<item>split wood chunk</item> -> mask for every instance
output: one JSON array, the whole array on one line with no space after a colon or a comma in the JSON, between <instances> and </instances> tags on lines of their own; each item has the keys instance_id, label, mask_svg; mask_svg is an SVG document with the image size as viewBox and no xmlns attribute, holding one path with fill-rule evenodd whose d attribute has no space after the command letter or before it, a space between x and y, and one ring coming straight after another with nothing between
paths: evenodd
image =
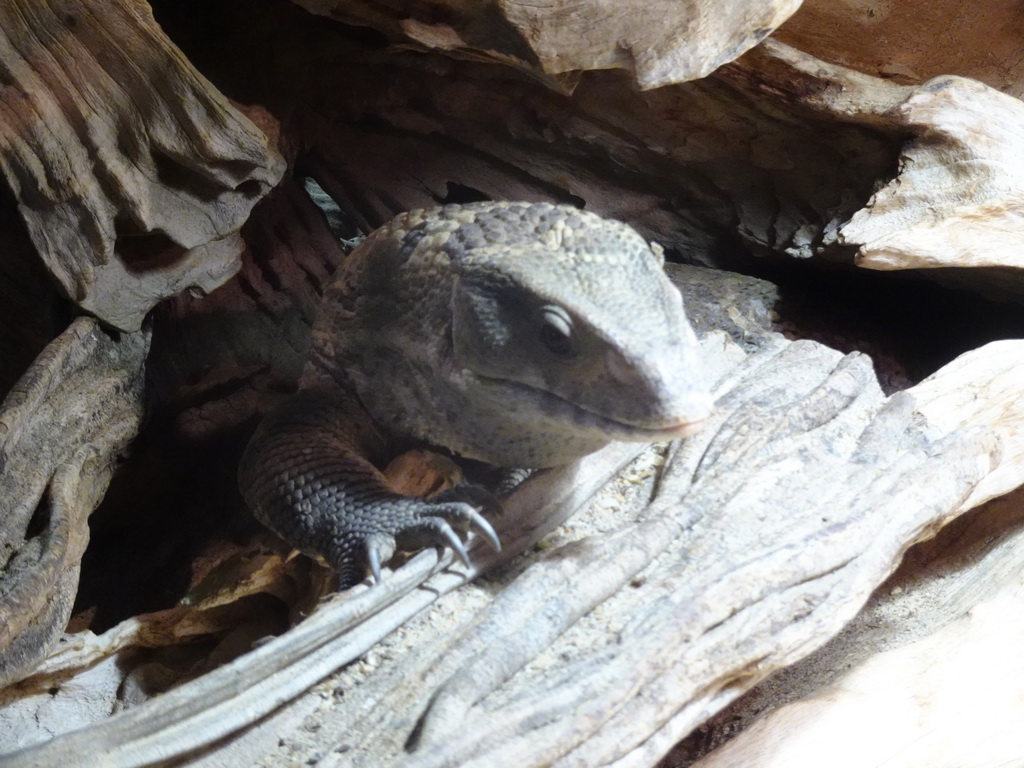
<instances>
[{"instance_id":1,"label":"split wood chunk","mask_svg":"<svg viewBox=\"0 0 1024 768\"><path fill-rule=\"evenodd\" d=\"M325 603L314 615L281 637L259 646L246 656L133 709L11 755L3 755L5 766L45 766L64 759L78 766L116 767L141 766L183 755L242 731L258 736L273 731L249 727L304 692L340 666L355 659L441 597L460 588L481 571L513 558L583 505L592 493L642 449L634 444L616 444L571 467L542 472L505 500L507 514L498 522L505 547L499 554L477 539L469 549L475 566L470 571L452 563L452 553L426 549L397 571L385 570L384 584L372 588L366 583ZM255 763L257 757L234 752L227 764Z\"/></svg>"},{"instance_id":2,"label":"split wood chunk","mask_svg":"<svg viewBox=\"0 0 1024 768\"><path fill-rule=\"evenodd\" d=\"M800 10L775 34L775 38L807 53L880 78L891 79L901 83L919 84L936 76L954 74L973 78L1016 96L1024 95L1024 79L1020 64L1020 40L1024 25L1024 14L1017 0L989 0L983 8L953 0L864 0L860 2L835 2L831 0L804 0Z\"/></svg>"},{"instance_id":3,"label":"split wood chunk","mask_svg":"<svg viewBox=\"0 0 1024 768\"><path fill-rule=\"evenodd\" d=\"M966 768L993 768L1018 764L1024 754L1024 742L1019 725L1024 712L1020 700L1019 684L1024 674L1019 648L1024 639L1024 599L1018 591L981 603L947 629L924 641L877 655L853 673L808 699L794 704L756 724L719 752L697 762L694 768L815 768L824 764L838 768L858 768L877 765L912 766L954 765Z\"/></svg>"},{"instance_id":4,"label":"split wood chunk","mask_svg":"<svg viewBox=\"0 0 1024 768\"><path fill-rule=\"evenodd\" d=\"M394 38L408 40L426 48L475 59L505 64L545 77L571 91L574 78L557 77L586 70L617 68L631 71L641 90L701 78L755 46L798 9L801 0L775 0L766 3L744 0L723 5L700 0L630 0L626 1L588 0L581 2L502 0L468 3L451 1L406 3L399 12L386 3L327 0L294 0L310 12L329 16L350 24L371 26Z\"/></svg>"},{"instance_id":5,"label":"split wood chunk","mask_svg":"<svg viewBox=\"0 0 1024 768\"><path fill-rule=\"evenodd\" d=\"M1018 296L1024 282L1019 244L1024 234L1024 131L1024 102L971 79L954 76L940 76L918 87L900 85L822 61L771 39L740 60L724 68L715 76L765 94L775 93L777 103L826 118L835 124L860 124L900 142L899 165L886 184L880 184L890 173L876 173L877 190L856 212L847 209L844 219L805 224L812 246L802 254L788 247L786 253L848 260L849 249L829 249L833 246L855 246L854 264L873 270L968 268L934 273L941 281L1007 296Z\"/></svg>"},{"instance_id":6,"label":"split wood chunk","mask_svg":"<svg viewBox=\"0 0 1024 768\"><path fill-rule=\"evenodd\" d=\"M1020 246L1024 229L1024 102L968 79L949 76L934 79L914 91L888 115L896 125L914 135L903 147L898 175L884 187L840 231L841 242L859 246L855 263L864 268L884 270L950 267L1024 267Z\"/></svg>"},{"instance_id":7,"label":"split wood chunk","mask_svg":"<svg viewBox=\"0 0 1024 768\"><path fill-rule=\"evenodd\" d=\"M80 561L89 537L87 518L102 498L121 452L137 432L142 416L143 365L149 346L149 333L123 334L116 341L91 318L80 318L49 346L14 387L0 410L0 542L4 556L0 574L0 686L20 678L48 653L65 628L76 593Z\"/></svg>"},{"instance_id":8,"label":"split wood chunk","mask_svg":"<svg viewBox=\"0 0 1024 768\"><path fill-rule=\"evenodd\" d=\"M162 33L142 0L71 0L59 4L38 0L12 0L0 4L0 67L6 86L0 94L0 168L14 193L36 249L65 294L83 308L122 330L137 330L145 314L158 301L186 289L212 290L237 271L241 244L236 234L254 205L281 177L285 164L261 132L200 75Z\"/></svg>"},{"instance_id":9,"label":"split wood chunk","mask_svg":"<svg viewBox=\"0 0 1024 768\"><path fill-rule=\"evenodd\" d=\"M840 630L923 530L954 515L961 499L990 468L999 448L988 430L941 435L917 422L910 397L882 398L862 357L845 358L814 344L798 343L754 356L719 402L719 413L708 434L684 445L674 459L654 501L638 522L610 535L571 544L530 566L462 635L437 645L437 652L395 665L427 687L406 766L492 765L500 754L515 754L528 765L648 765L715 710L773 670L791 663ZM338 719L336 735L374 765L369 744L388 740L391 729L407 732L410 716L399 712L360 729L353 718ZM381 713L398 709L379 700L380 688L371 684L367 694ZM367 733L355 739L350 727Z\"/></svg>"},{"instance_id":10,"label":"split wood chunk","mask_svg":"<svg viewBox=\"0 0 1024 768\"><path fill-rule=\"evenodd\" d=\"M964 503L964 509L970 509L1024 485L1024 340L1001 340L964 354L910 390L917 402L917 409L929 422L950 431L971 424L986 423L1000 436L1001 458L998 467L983 479Z\"/></svg>"},{"instance_id":11,"label":"split wood chunk","mask_svg":"<svg viewBox=\"0 0 1024 768\"><path fill-rule=\"evenodd\" d=\"M304 145L317 147L306 166L322 187L345 207L366 216L365 227L374 229L400 210L434 205L458 185L496 199L585 201L587 209L625 222L690 261L729 269L742 260L744 251L811 259L836 244L838 229L869 201L879 181L894 169L901 141L889 122L872 115L859 120L833 113L839 108L807 95L840 94L852 85L841 68L822 76L822 62L804 55L798 63L772 56L775 68L788 74L794 90L780 110L779 82L759 80L758 71L769 57L760 48L703 80L640 93L619 72L596 72L581 81L571 96L561 95L521 77L479 65L416 67L417 60L397 58L382 62L354 59L343 64L354 85L319 106L301 124ZM899 103L904 90L861 75L868 83L858 88L887 108ZM322 92L341 75L337 60L316 71ZM371 116L375 122L368 130L362 116Z\"/></svg>"},{"instance_id":12,"label":"split wood chunk","mask_svg":"<svg viewBox=\"0 0 1024 768\"><path fill-rule=\"evenodd\" d=\"M1024 492L1020 487L969 512L911 551L900 568L872 597L865 609L830 644L783 671L711 720L700 740L689 738L666 760L665 765L690 765L694 754L705 754L696 763L700 768L779 767L952 764L976 767L1015 764L1024 750L1021 730L1013 725L1021 717L1019 645L1024 624L1016 620L1024 607L1020 575L1024 566ZM969 423L988 423L999 436L1002 450L997 468L982 481L964 504L965 508L1020 484L1021 385L1014 372L1024 365L1024 341L1001 341L963 355L912 390L918 412L943 431Z\"/></svg>"},{"instance_id":13,"label":"split wood chunk","mask_svg":"<svg viewBox=\"0 0 1024 768\"><path fill-rule=\"evenodd\" d=\"M570 96L557 95L538 85L472 65L418 68L398 57L369 65L356 55L346 71L375 87L352 88L303 124L308 143L319 147L312 171L337 200L360 201L374 227L400 208L422 207L445 197L452 179L487 196L532 199L557 194L586 201L589 208L633 224L647 236L693 260L727 267L744 247L762 255L825 259L875 269L969 266L977 284L1021 287L1003 268L1019 266L1020 209L1024 191L1020 125L1024 120L1024 103L973 81L947 76L915 89L825 62L770 39L706 79L641 93L625 87L618 73L591 73ZM350 115L372 115L388 130L369 130ZM483 97L485 78L503 94ZM336 80L329 67L317 76Z\"/></svg>"}]
</instances>

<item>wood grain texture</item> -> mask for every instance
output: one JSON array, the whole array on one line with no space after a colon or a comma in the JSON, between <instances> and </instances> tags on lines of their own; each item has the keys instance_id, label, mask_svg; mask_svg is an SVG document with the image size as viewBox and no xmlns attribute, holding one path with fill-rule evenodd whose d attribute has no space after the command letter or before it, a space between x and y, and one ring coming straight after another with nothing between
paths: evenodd
<instances>
[{"instance_id":1,"label":"wood grain texture","mask_svg":"<svg viewBox=\"0 0 1024 768\"><path fill-rule=\"evenodd\" d=\"M973 80L945 75L930 81L908 94L888 115L914 137L903 146L898 174L840 229L841 241L857 246L856 263L863 268L879 270L959 268L998 268L1019 270L1024 264L1018 245L1024 233L1024 162L1022 158L1024 103ZM992 286L999 286L998 274L992 275ZM1015 281L1007 279L1006 284L1013 290Z\"/></svg>"},{"instance_id":2,"label":"wood grain texture","mask_svg":"<svg viewBox=\"0 0 1024 768\"><path fill-rule=\"evenodd\" d=\"M807 767L825 763L843 766L912 766L955 765L967 768L990 768L1016 764L1024 750L1021 731L1013 725L1022 715L1019 691L1022 588L1024 497L1019 489L959 517L934 538L911 549L897 572L874 594L862 612L834 640L804 660L773 677L715 717L665 759L662 768Z\"/></svg>"},{"instance_id":3,"label":"wood grain texture","mask_svg":"<svg viewBox=\"0 0 1024 768\"><path fill-rule=\"evenodd\" d=\"M651 765L696 725L774 671L801 658L841 630L896 565L906 548L956 516L969 492L1000 462L999 439L983 420L949 431L923 419L912 394L883 397L863 356L844 356L809 342L768 344L740 362L719 333L706 339L708 359L721 353L719 410L706 431L675 451L654 489L654 499L597 536L570 537L566 543L523 562L496 587L477 587L474 609L458 609L458 590L384 646L374 663L324 685L344 687L343 705L330 704L331 696L302 699L251 731L243 727L368 646L368 639L393 623L394 599L418 613L461 579L458 568L438 574L419 591L413 586L434 571L436 554L424 553L386 579L388 586L336 604L347 620L315 620L276 641L274 649L244 657L221 675L211 675L99 726L60 738L9 759L14 766L45 765L67 754L90 754L97 764L129 766L217 742L197 766L253 760L252 743L265 760L280 761L301 753L308 738L327 765L491 765L513 751L524 765ZM535 539L537 519L515 515L496 521L509 547L500 554L476 547L473 561L484 571ZM317 700L315 736L303 731ZM566 510L539 512L548 525ZM562 489L583 487L577 474ZM829 478L826 489L806 478Z\"/></svg>"},{"instance_id":4,"label":"wood grain texture","mask_svg":"<svg viewBox=\"0 0 1024 768\"><path fill-rule=\"evenodd\" d=\"M126 334L116 340L103 331L93 319L81 318L50 344L9 393L0 410L0 495L2 502L0 540L5 556L0 574L0 608L5 620L0 626L0 685L19 679L49 652L67 623L76 591L80 561L89 537L87 518L102 498L121 452L135 435L142 418L142 380L144 359L149 346L149 333Z\"/></svg>"},{"instance_id":5,"label":"wood grain texture","mask_svg":"<svg viewBox=\"0 0 1024 768\"><path fill-rule=\"evenodd\" d=\"M954 0L866 0L862 2L833 2L829 0L805 0L800 9L776 34L776 38L807 53L857 70L863 73L905 84L916 85L941 75L958 75L972 78L1019 98L1024 91L1018 42L1024 29L1024 12L1015 0L993 0L982 8L965 5Z\"/></svg>"},{"instance_id":6,"label":"wood grain texture","mask_svg":"<svg viewBox=\"0 0 1024 768\"><path fill-rule=\"evenodd\" d=\"M581 71L613 68L627 70L643 90L700 78L753 47L787 19L800 6L800 0L775 0L765 3L742 1L717 6L702 0L615 1L595 0L525 2L518 0L420 2L403 4L400 8L376 2L336 2L332 0L294 0L307 10L349 23L371 26L399 41L407 41L421 47L471 59L508 65L532 74L562 88L571 89Z\"/></svg>"},{"instance_id":7,"label":"wood grain texture","mask_svg":"<svg viewBox=\"0 0 1024 768\"><path fill-rule=\"evenodd\" d=\"M136 330L153 304L190 287L209 292L237 271L241 244L236 235L255 202L280 179L284 163L264 135L199 74L161 32L145 3L133 0L115 2L14 0L0 6L0 69L6 85L0 93L0 168L13 192L37 250L65 294L84 309L125 330Z\"/></svg>"}]
</instances>

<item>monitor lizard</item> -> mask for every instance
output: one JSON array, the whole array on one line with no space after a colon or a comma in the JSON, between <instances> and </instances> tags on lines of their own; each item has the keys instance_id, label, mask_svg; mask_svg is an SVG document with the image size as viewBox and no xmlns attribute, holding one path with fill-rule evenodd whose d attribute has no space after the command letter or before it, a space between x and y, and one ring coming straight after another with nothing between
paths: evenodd
<instances>
[{"instance_id":1,"label":"monitor lizard","mask_svg":"<svg viewBox=\"0 0 1024 768\"><path fill-rule=\"evenodd\" d=\"M702 376L697 340L685 316L681 296L663 272L663 254L628 225L565 205L515 202L484 202L409 211L374 231L344 261L324 294L298 392L266 415L249 442L239 466L240 491L256 517L295 547L324 560L337 571L341 588L360 582L369 569L379 583L381 563L400 550L447 545L466 562L466 551L456 531L474 529L498 549L500 543L485 516L498 508L492 495L478 486L463 484L429 497L408 496L391 489L380 469L400 445L426 444L500 467L540 468L562 465L615 441L657 441L687 435L710 413L712 401Z\"/></svg>"}]
</instances>

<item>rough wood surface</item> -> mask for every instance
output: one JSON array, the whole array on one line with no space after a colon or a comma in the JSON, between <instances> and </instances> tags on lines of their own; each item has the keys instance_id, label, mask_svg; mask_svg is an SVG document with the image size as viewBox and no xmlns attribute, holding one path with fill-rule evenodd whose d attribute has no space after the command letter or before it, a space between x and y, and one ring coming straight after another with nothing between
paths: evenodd
<instances>
[{"instance_id":1,"label":"rough wood surface","mask_svg":"<svg viewBox=\"0 0 1024 768\"><path fill-rule=\"evenodd\" d=\"M1020 150L1024 102L966 78L944 77L927 82L887 114L916 137L904 146L899 173L840 230L841 241L858 247L856 262L861 267L878 270L1024 266L1019 247L1024 228L1021 223L1024 200L1024 162ZM1019 288L1014 279L1004 275L1009 288Z\"/></svg>"},{"instance_id":2,"label":"rough wood surface","mask_svg":"<svg viewBox=\"0 0 1024 768\"><path fill-rule=\"evenodd\" d=\"M775 343L754 354L724 377L720 412L703 436L689 440L672 455L637 518L531 558L501 579L502 590L468 613L444 602L421 622L422 635L409 630L366 676L343 677L344 703L317 711L316 745L326 764L487 765L513 750L525 764L649 765L701 721L773 671L802 657L839 631L896 565L904 549L959 513L963 500L999 462L999 440L989 426L946 431L920 417L911 394L883 398L863 357L844 357L812 343ZM220 740L208 758L212 765L249 760L246 739L222 741L228 731L259 717L341 663L381 636L374 626L395 627L389 604L436 568L436 555L425 553L390 577L391 588L366 592L291 632L266 649L99 726L62 737L10 759L10 765L45 765L72 754L89 754L102 765L134 765ZM271 761L287 759L302 741L302 718L289 717L287 708L258 728L282 742ZM398 601L419 611L464 578L457 569L442 572ZM478 552L481 565L521 550L521 535L504 529L511 548L500 556ZM378 617L344 635L341 617L369 614ZM710 360L724 338L715 334L706 341ZM498 525L532 528L528 520L502 519ZM829 493L805 478L829 476Z\"/></svg>"},{"instance_id":3,"label":"rough wood surface","mask_svg":"<svg viewBox=\"0 0 1024 768\"><path fill-rule=\"evenodd\" d=\"M400 9L376 2L338 2L334 0L295 0L302 8L352 24L371 26L395 39L478 60L506 64L547 78L550 82L571 90L579 71L615 68L629 70L642 90L700 78L757 44L790 16L800 5L800 0L774 0L770 2L732 2L726 6L709 4L706 0L605 2L601 0L525 2L518 0L489 0L485 2L419 2L403 4Z\"/></svg>"},{"instance_id":4,"label":"rough wood surface","mask_svg":"<svg viewBox=\"0 0 1024 768\"><path fill-rule=\"evenodd\" d=\"M862 2L833 2L829 0L805 0L797 13L775 34L776 38L807 53L868 74L906 84L920 84L937 76L954 74L973 78L1015 96L1021 96L1024 90L1018 42L1024 27L1024 14L1016 0L991 0L982 8L961 3L956 0L866 0Z\"/></svg>"},{"instance_id":5,"label":"rough wood surface","mask_svg":"<svg viewBox=\"0 0 1024 768\"><path fill-rule=\"evenodd\" d=\"M237 271L241 243L236 234L256 201L279 180L285 166L264 135L199 74L164 35L141 0L45 2L41 0L11 0L0 5L0 67L6 86L0 94L0 168L13 192L37 250L65 294L84 309L125 330L138 330L143 317L158 301L189 288L210 292Z\"/></svg>"},{"instance_id":6,"label":"rough wood surface","mask_svg":"<svg viewBox=\"0 0 1024 768\"><path fill-rule=\"evenodd\" d=\"M707 79L640 94L618 72L591 72L569 98L525 80L468 64L456 71L424 69L412 58L365 62L358 54L344 68L358 85L342 93L329 93L326 85L336 77L329 64L317 71L317 109L296 126L316 152L304 159L306 168L337 201L366 217L367 227L379 226L397 208L423 207L446 197L452 189L468 188L484 196L585 202L588 208L625 221L688 260L723 267L746 263L746 251L809 259L836 245L838 228L869 200L877 181L894 169L899 140L876 120L832 122L828 134L817 129L824 108L793 101L793 113L779 109L777 83L761 80L756 73L770 54L760 54L750 62L739 61ZM800 74L802 90L838 87L834 78ZM430 93L429 104L412 96ZM474 96L489 89L501 96ZM804 60L805 67L819 67L819 61ZM790 62L781 60L777 66L791 70Z\"/></svg>"},{"instance_id":7,"label":"rough wood surface","mask_svg":"<svg viewBox=\"0 0 1024 768\"><path fill-rule=\"evenodd\" d=\"M920 766L953 765L976 768L1016 765L1024 753L1024 735L1016 725L1021 718L1021 626L1024 504L1020 490L982 506L948 526L934 539L912 549L898 571L872 597L865 609L837 638L811 656L769 680L709 722L698 737L689 739L667 758L663 768L697 767L702 768L849 766ZM732 735L736 737L695 762L693 758Z\"/></svg>"},{"instance_id":8,"label":"rough wood surface","mask_svg":"<svg viewBox=\"0 0 1024 768\"><path fill-rule=\"evenodd\" d=\"M86 760L83 765L112 766L145 765L157 759L182 755L242 730L307 689L339 666L358 657L389 633L443 595L460 586L479 571L494 566L499 558L508 559L577 509L582 501L639 448L617 446L594 460L593 466L550 472L508 501L510 515L506 518L504 554L487 554L484 547L471 547L475 567L471 572L452 566L450 552L441 561L433 550L422 553L396 573L387 571L385 585L377 590L364 585L355 592L339 596L291 633L190 684L92 728L85 729L9 758L10 765L48 765L60 759ZM245 762L247 758L232 756L228 762ZM417 587L433 574L437 574L422 589Z\"/></svg>"},{"instance_id":9,"label":"rough wood surface","mask_svg":"<svg viewBox=\"0 0 1024 768\"><path fill-rule=\"evenodd\" d=\"M103 331L94 320L81 318L51 344L14 387L0 410L0 544L3 552L0 589L0 686L20 678L50 651L67 624L77 586L80 560L89 538L87 518L101 499L121 453L136 433L141 422L143 365L149 345L149 333L125 334L117 340Z\"/></svg>"}]
</instances>

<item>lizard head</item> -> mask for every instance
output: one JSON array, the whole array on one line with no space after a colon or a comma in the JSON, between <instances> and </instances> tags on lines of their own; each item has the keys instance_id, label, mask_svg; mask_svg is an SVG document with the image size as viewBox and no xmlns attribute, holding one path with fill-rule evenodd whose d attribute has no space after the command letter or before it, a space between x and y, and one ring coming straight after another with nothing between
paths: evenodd
<instances>
[{"instance_id":1,"label":"lizard head","mask_svg":"<svg viewBox=\"0 0 1024 768\"><path fill-rule=\"evenodd\" d=\"M523 204L521 208L502 209L500 216L478 219L454 234L452 265L457 275L452 294L452 368L462 387L473 387L473 397L487 399L508 414L508 418L537 426L554 441L562 428L568 443L584 434L597 446L613 440L640 441L667 439L690 434L711 411L712 401L703 379L696 338L686 318L680 294L664 274L662 255L629 226L563 206Z\"/></svg>"}]
</instances>

